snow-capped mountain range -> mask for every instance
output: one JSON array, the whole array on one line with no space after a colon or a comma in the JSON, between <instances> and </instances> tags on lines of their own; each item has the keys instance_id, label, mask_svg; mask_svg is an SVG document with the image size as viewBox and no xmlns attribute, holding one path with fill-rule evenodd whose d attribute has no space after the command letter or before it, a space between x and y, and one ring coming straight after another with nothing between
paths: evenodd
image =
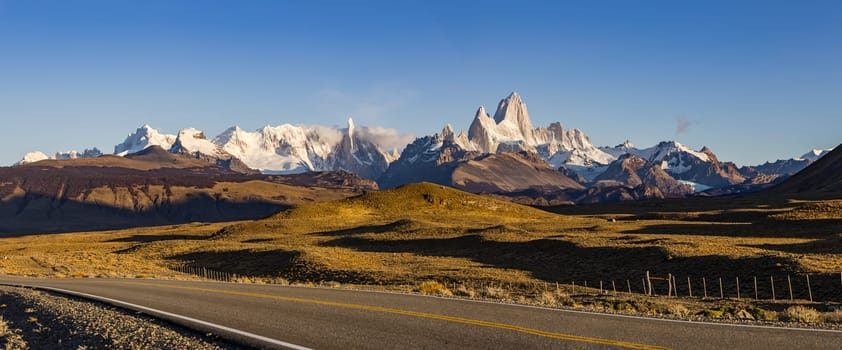
<instances>
[{"instance_id":1,"label":"snow-capped mountain range","mask_svg":"<svg viewBox=\"0 0 842 350\"><path fill-rule=\"evenodd\" d=\"M601 180L609 180L600 176L615 162L627 155L633 155L661 169L676 181L680 181L696 189L719 188L744 183L747 179L733 163L722 162L707 148L697 151L675 141L662 142L650 148L638 149L629 141L615 147L596 147L580 129L564 129L560 123L553 123L546 128L533 126L526 105L517 93L513 93L499 103L493 118L486 112L484 107L479 108L467 133L455 134L449 124L438 134L417 139L413 144L406 148L398 161L394 163L380 179L381 186L390 187L405 183L400 177L411 177L421 173L432 173L428 167L473 159L482 155L507 152L526 152L535 154L552 167L592 185Z\"/></svg>"},{"instance_id":2,"label":"snow-capped mountain range","mask_svg":"<svg viewBox=\"0 0 842 350\"><path fill-rule=\"evenodd\" d=\"M395 139L407 140L407 136L399 135L395 130L376 127L355 127L350 118L346 128L284 124L279 126L267 126L250 133L236 126L226 130L210 141L202 131L192 128L184 128L174 135L163 133L148 125L144 125L128 135L124 141L114 147L114 155L124 156L138 152L153 146L158 146L170 152L212 161L237 159L250 168L269 174L290 174L310 171L345 170L369 178L376 178L398 157L400 149L396 148L386 149L384 145L396 145ZM40 152L27 153L17 166L45 159L67 159L81 157L95 157L103 154L95 149L79 153L72 151L68 153L57 153L54 158Z\"/></svg>"},{"instance_id":3,"label":"snow-capped mountain range","mask_svg":"<svg viewBox=\"0 0 842 350\"><path fill-rule=\"evenodd\" d=\"M181 129L177 134L165 134L147 125L140 127L114 147L114 155L123 156L141 151L154 145L168 151L233 167L234 163L268 174L287 174L311 171L344 170L392 186L412 181L424 180L425 169L462 161L468 161L488 154L517 153L532 154L538 157L524 157L529 161L536 159L586 184L594 185L601 181L616 181L602 176L614 162L623 161L625 165L610 171L634 180L630 185L642 182L630 173L642 169L663 178L660 172L647 171L654 165L676 181L697 189L720 188L748 182L762 174L774 177L797 172L825 154L830 150L813 150L800 158L769 163L756 167L737 168L732 162L720 162L709 148L694 150L676 141L666 141L648 148L638 149L629 141L614 147L596 147L580 129L564 129L558 121L546 127L533 127L525 102L515 91L499 103L493 117L480 105L467 132L456 133L449 124L438 134L421 137L410 143L412 136L400 135L395 130L376 127L357 127L350 118L346 127L293 125L267 126L254 131L246 131L235 125L210 140L202 131L192 128ZM18 164L26 164L45 159L67 159L102 155L98 149L81 152L60 152L52 157L40 152L28 152ZM652 183L670 183L671 189L678 188L672 180L659 180Z\"/></svg>"},{"instance_id":4,"label":"snow-capped mountain range","mask_svg":"<svg viewBox=\"0 0 842 350\"><path fill-rule=\"evenodd\" d=\"M57 160L85 158L92 158L100 156L104 154L97 148L90 149L85 149L84 151L80 152L74 150L63 152L56 152L52 157L42 152L38 151L29 152L24 155L21 161L17 162L16 165L32 163L42 160L52 159Z\"/></svg>"}]
</instances>

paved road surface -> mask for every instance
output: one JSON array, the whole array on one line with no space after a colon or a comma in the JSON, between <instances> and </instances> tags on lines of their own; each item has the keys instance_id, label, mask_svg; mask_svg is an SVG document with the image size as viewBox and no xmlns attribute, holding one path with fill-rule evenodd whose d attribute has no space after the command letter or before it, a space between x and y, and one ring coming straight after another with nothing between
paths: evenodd
<instances>
[{"instance_id":1,"label":"paved road surface","mask_svg":"<svg viewBox=\"0 0 842 350\"><path fill-rule=\"evenodd\" d=\"M613 349L622 348L643 349L662 348L687 349L842 349L842 332L765 328L647 319L440 298L384 293L315 288L177 281L117 279L35 279L0 276L0 283L55 288L98 296L166 312L157 316L203 330L207 330L256 345L269 348L293 347L319 349ZM222 331L214 325L231 328ZM257 339L249 334L265 338Z\"/></svg>"}]
</instances>

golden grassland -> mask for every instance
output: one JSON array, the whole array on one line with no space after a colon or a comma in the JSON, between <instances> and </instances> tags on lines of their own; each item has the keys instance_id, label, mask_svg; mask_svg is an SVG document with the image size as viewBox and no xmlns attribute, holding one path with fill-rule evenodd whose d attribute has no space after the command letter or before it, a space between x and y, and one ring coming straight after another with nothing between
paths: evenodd
<instances>
[{"instance_id":1,"label":"golden grassland","mask_svg":"<svg viewBox=\"0 0 842 350\"><path fill-rule=\"evenodd\" d=\"M723 277L725 296L735 296L734 278L743 280L742 297L754 298L750 280L758 276L761 299L770 299L768 281L777 278L778 298L789 298L782 286L788 274L795 279L795 298L807 299L807 291L800 279L807 273L812 274L815 300L842 302L842 201L805 201L764 199L759 197L680 200L594 206L559 207L541 210L430 184L413 184L392 190L368 193L357 197L304 205L261 220L219 224L192 224L111 231L28 236L0 239L0 274L66 277L143 277L188 278L174 270L184 266L201 267L266 281L325 282L359 285L403 286L427 293L505 299L516 302L528 294L532 302L544 305L581 305L584 301L570 298L572 283L582 286L586 281L592 293L601 281L604 289L626 291L629 285L639 294L646 270L654 276L677 275L679 295L687 295L687 278L691 277L696 296L701 294L701 278L705 276L710 294L720 294L713 281ZM612 310L634 310L653 309L621 298L609 303ZM685 312L673 305L659 310L678 315ZM655 284L655 293L667 294L665 281Z\"/></svg>"}]
</instances>

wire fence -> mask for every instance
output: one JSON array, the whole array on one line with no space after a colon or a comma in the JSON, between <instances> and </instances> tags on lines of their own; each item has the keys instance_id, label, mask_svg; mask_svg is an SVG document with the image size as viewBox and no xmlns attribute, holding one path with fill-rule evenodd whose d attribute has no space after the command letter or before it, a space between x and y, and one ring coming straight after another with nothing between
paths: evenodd
<instances>
[{"instance_id":1,"label":"wire fence","mask_svg":"<svg viewBox=\"0 0 842 350\"><path fill-rule=\"evenodd\" d=\"M227 282L234 282L239 281L242 276L239 276L238 274L201 267L184 265L185 266L179 266L173 267L173 270L185 274L197 276L203 279Z\"/></svg>"},{"instance_id":2,"label":"wire fence","mask_svg":"<svg viewBox=\"0 0 842 350\"><path fill-rule=\"evenodd\" d=\"M842 271L838 274L798 274L751 276L719 276L715 277L683 276L669 273L657 275L647 271L638 278L579 280L546 282L512 283L495 281L451 280L445 282L446 286L455 290L460 287L478 290L493 288L511 291L528 291L535 292L550 291L561 292L573 295L613 295L628 294L657 297L679 297L709 299L728 299L766 301L786 301L803 300L813 302L842 302ZM175 271L208 280L227 282L237 282L254 278L249 276L197 266L184 265L171 268Z\"/></svg>"},{"instance_id":3,"label":"wire fence","mask_svg":"<svg viewBox=\"0 0 842 350\"><path fill-rule=\"evenodd\" d=\"M805 300L812 302L842 302L842 274L797 274L754 276L718 276L713 278L697 276L681 276L673 274L655 275L647 272L639 278L615 280L611 279L592 281L571 281L564 285L559 285L557 288L570 294L612 294L625 293L652 296L681 297L711 299L750 299L758 301Z\"/></svg>"},{"instance_id":4,"label":"wire fence","mask_svg":"<svg viewBox=\"0 0 842 350\"><path fill-rule=\"evenodd\" d=\"M450 281L448 287L455 288L462 286L469 289L482 290L493 288L538 292L554 291L576 296L599 295L632 295L658 297L669 297L766 301L783 301L842 302L842 272L837 274L828 273L822 274L790 274L755 276L719 276L715 277L683 276L668 273L660 275L653 274L648 271L635 278L612 279L576 280L536 283L503 283L491 281Z\"/></svg>"}]
</instances>

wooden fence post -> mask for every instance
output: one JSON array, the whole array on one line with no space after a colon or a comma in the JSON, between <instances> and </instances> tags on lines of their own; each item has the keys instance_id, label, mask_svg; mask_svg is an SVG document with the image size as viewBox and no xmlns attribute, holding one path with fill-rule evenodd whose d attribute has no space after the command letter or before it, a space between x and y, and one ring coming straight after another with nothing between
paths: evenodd
<instances>
[{"instance_id":1,"label":"wooden fence post","mask_svg":"<svg viewBox=\"0 0 842 350\"><path fill-rule=\"evenodd\" d=\"M720 299L724 299L724 294L723 289L722 278L720 277L719 279Z\"/></svg>"},{"instance_id":2,"label":"wooden fence post","mask_svg":"<svg viewBox=\"0 0 842 350\"><path fill-rule=\"evenodd\" d=\"M770 276L771 287L772 295L772 299L774 302L776 298L775 294L774 281L774 277L772 276Z\"/></svg>"},{"instance_id":3,"label":"wooden fence post","mask_svg":"<svg viewBox=\"0 0 842 350\"><path fill-rule=\"evenodd\" d=\"M653 295L652 285L651 280L650 273L647 269L646 274L646 285L648 288L648 295Z\"/></svg>"},{"instance_id":4,"label":"wooden fence post","mask_svg":"<svg viewBox=\"0 0 842 350\"><path fill-rule=\"evenodd\" d=\"M668 297L671 297L672 295L672 273L668 274Z\"/></svg>"},{"instance_id":5,"label":"wooden fence post","mask_svg":"<svg viewBox=\"0 0 842 350\"><path fill-rule=\"evenodd\" d=\"M692 297L692 293L691 280L689 276L688 277L687 279L688 283L688 291L689 297L693 298Z\"/></svg>"},{"instance_id":6,"label":"wooden fence post","mask_svg":"<svg viewBox=\"0 0 842 350\"><path fill-rule=\"evenodd\" d=\"M740 292L739 277L736 277L737 296L738 301L740 298Z\"/></svg>"},{"instance_id":7,"label":"wooden fence post","mask_svg":"<svg viewBox=\"0 0 842 350\"><path fill-rule=\"evenodd\" d=\"M675 297L678 297L677 286L677 280L675 275L672 276L673 280L673 286Z\"/></svg>"},{"instance_id":8,"label":"wooden fence post","mask_svg":"<svg viewBox=\"0 0 842 350\"><path fill-rule=\"evenodd\" d=\"M758 293L757 282L757 278L758 277L754 276L754 285L755 299L756 301L759 300Z\"/></svg>"},{"instance_id":9,"label":"wooden fence post","mask_svg":"<svg viewBox=\"0 0 842 350\"><path fill-rule=\"evenodd\" d=\"M813 302L813 298L811 288L809 276L809 274L806 274L807 285L808 287L809 298L810 302Z\"/></svg>"},{"instance_id":10,"label":"wooden fence post","mask_svg":"<svg viewBox=\"0 0 842 350\"><path fill-rule=\"evenodd\" d=\"M643 293L645 295L649 295L648 288L647 290L646 282L645 278L642 279Z\"/></svg>"},{"instance_id":11,"label":"wooden fence post","mask_svg":"<svg viewBox=\"0 0 842 350\"><path fill-rule=\"evenodd\" d=\"M793 299L793 293L791 283L790 275L787 275L787 279L789 291L790 300L792 301Z\"/></svg>"},{"instance_id":12,"label":"wooden fence post","mask_svg":"<svg viewBox=\"0 0 842 350\"><path fill-rule=\"evenodd\" d=\"M704 277L702 279L703 284L704 296L705 300L707 297L706 281Z\"/></svg>"},{"instance_id":13,"label":"wooden fence post","mask_svg":"<svg viewBox=\"0 0 842 350\"><path fill-rule=\"evenodd\" d=\"M576 286L575 281L572 281L572 288L571 295L575 295L575 288Z\"/></svg>"},{"instance_id":14,"label":"wooden fence post","mask_svg":"<svg viewBox=\"0 0 842 350\"><path fill-rule=\"evenodd\" d=\"M627 278L627 285L629 294L632 294L632 290L630 284L630 282Z\"/></svg>"},{"instance_id":15,"label":"wooden fence post","mask_svg":"<svg viewBox=\"0 0 842 350\"><path fill-rule=\"evenodd\" d=\"M672 278L672 282L673 288L672 286L672 291L675 292L675 296L678 296L678 280L673 274Z\"/></svg>"},{"instance_id":16,"label":"wooden fence post","mask_svg":"<svg viewBox=\"0 0 842 350\"><path fill-rule=\"evenodd\" d=\"M599 282L599 293L600 295L603 294L603 282L601 279Z\"/></svg>"},{"instance_id":17,"label":"wooden fence post","mask_svg":"<svg viewBox=\"0 0 842 350\"><path fill-rule=\"evenodd\" d=\"M613 279L611 282L612 283L612 287L614 295L618 294L617 293L615 282Z\"/></svg>"}]
</instances>

